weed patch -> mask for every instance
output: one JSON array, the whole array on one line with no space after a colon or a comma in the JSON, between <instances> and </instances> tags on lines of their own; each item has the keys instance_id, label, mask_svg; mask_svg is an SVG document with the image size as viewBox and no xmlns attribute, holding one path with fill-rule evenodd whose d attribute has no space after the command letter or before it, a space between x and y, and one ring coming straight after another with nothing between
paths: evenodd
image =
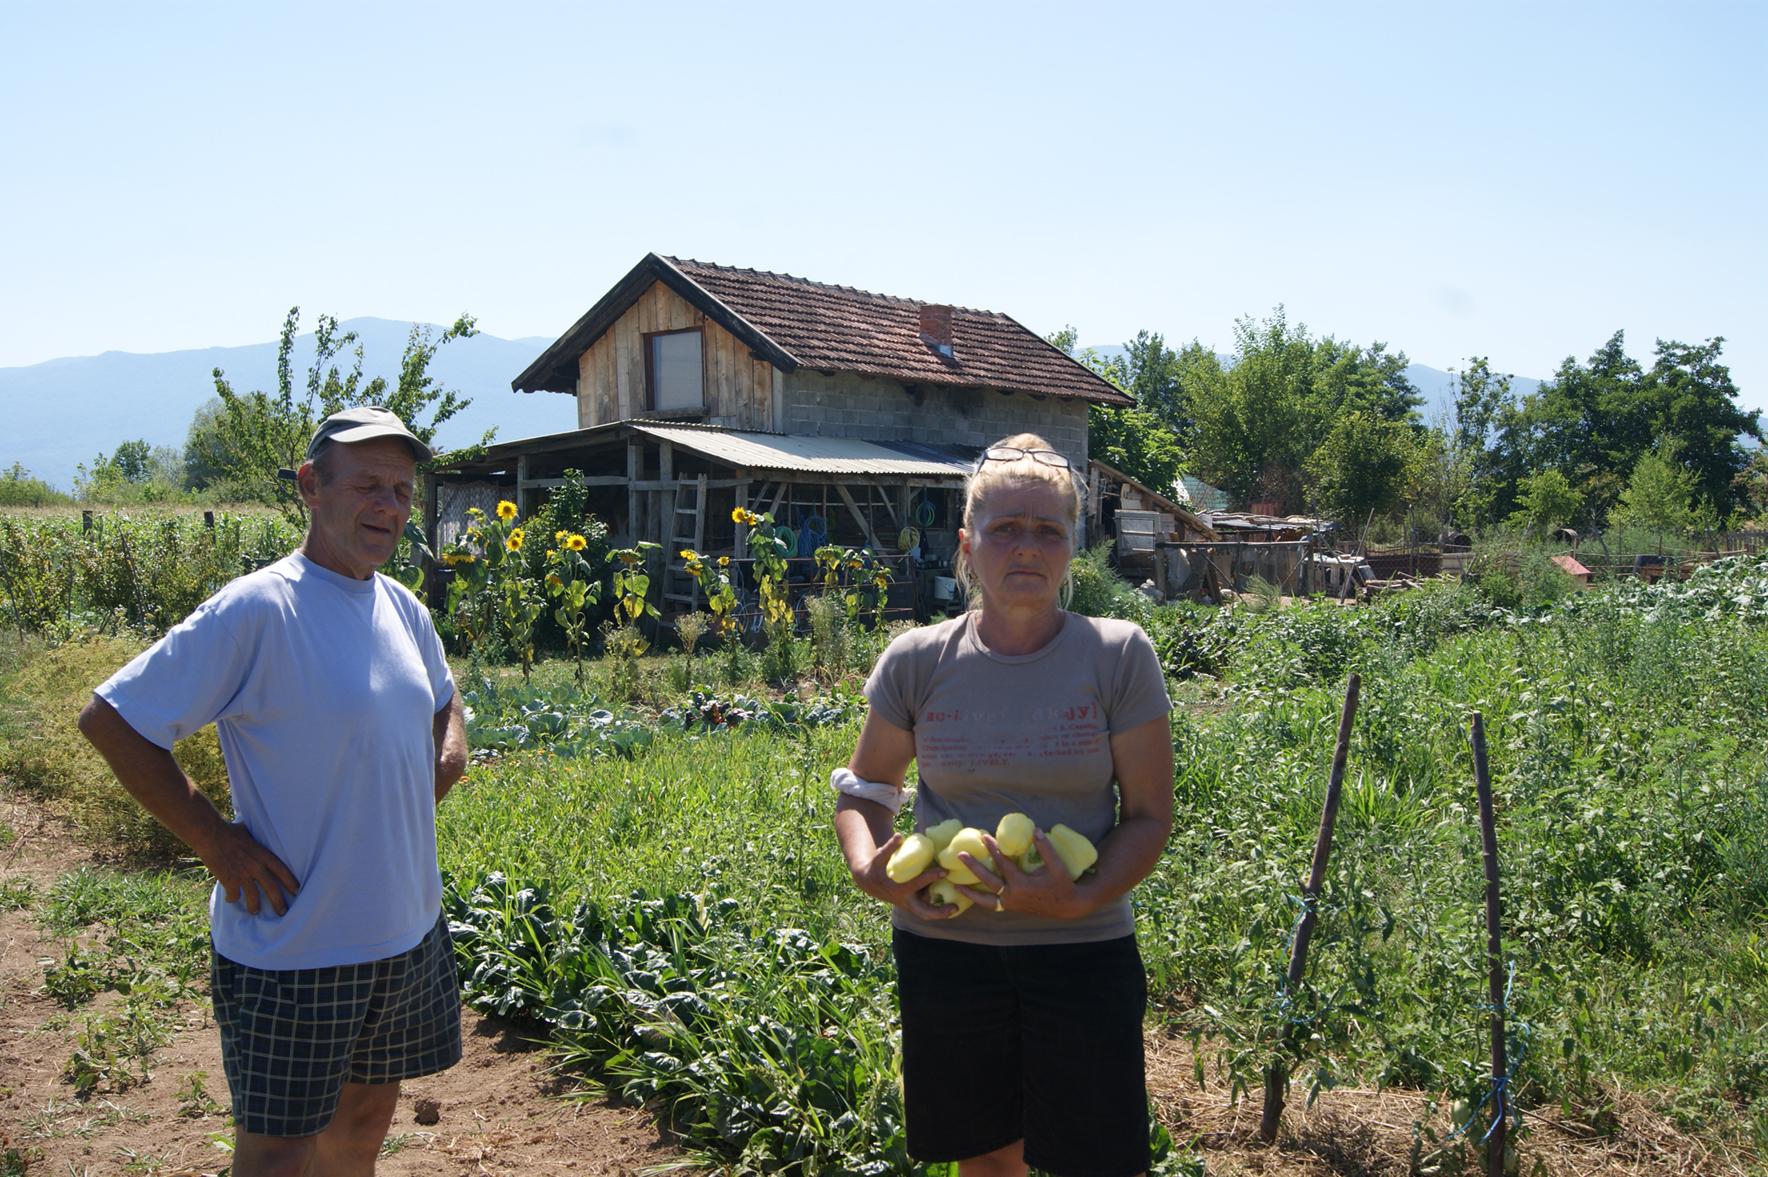
<instances>
[{"instance_id":1,"label":"weed patch","mask_svg":"<svg viewBox=\"0 0 1768 1177\"><path fill-rule=\"evenodd\" d=\"M96 687L146 646L140 639L93 636L38 650L8 680L6 716L0 718L0 774L17 790L33 795L76 824L84 834L126 856L166 861L189 852L121 789L105 762L78 731L77 719ZM180 742L174 751L180 765L225 815L231 813L225 769L212 725Z\"/></svg>"}]
</instances>

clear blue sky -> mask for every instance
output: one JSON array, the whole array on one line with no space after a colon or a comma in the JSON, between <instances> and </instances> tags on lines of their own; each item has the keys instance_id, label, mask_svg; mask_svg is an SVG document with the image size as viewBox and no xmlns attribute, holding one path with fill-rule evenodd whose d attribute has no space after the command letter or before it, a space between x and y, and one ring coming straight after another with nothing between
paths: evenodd
<instances>
[{"instance_id":1,"label":"clear blue sky","mask_svg":"<svg viewBox=\"0 0 1768 1177\"><path fill-rule=\"evenodd\" d=\"M1648 362L1654 338L1727 337L1726 356L1748 407L1767 408L1768 210L1768 6L1753 3L1039 4L43 4L0 8L0 367L109 350L158 351L272 339L286 309L439 321L467 309L498 336L558 335L648 249L1007 312L1041 333L1074 323L1084 343L1116 343L1144 327L1229 350L1234 319L1281 304L1317 333L1389 345L1438 368L1484 353L1499 369L1540 377L1624 328L1631 353Z\"/></svg>"}]
</instances>

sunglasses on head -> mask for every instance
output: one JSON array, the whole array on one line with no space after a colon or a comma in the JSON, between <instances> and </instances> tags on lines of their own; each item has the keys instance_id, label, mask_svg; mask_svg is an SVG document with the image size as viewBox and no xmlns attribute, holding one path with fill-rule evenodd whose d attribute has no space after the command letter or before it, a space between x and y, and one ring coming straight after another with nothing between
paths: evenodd
<instances>
[{"instance_id":1,"label":"sunglasses on head","mask_svg":"<svg viewBox=\"0 0 1768 1177\"><path fill-rule=\"evenodd\" d=\"M1072 470L1072 464L1067 457L1057 451L1046 449L1027 449L1015 446L998 445L987 448L977 463L978 467L989 461L1015 461L1026 458L1052 467Z\"/></svg>"}]
</instances>

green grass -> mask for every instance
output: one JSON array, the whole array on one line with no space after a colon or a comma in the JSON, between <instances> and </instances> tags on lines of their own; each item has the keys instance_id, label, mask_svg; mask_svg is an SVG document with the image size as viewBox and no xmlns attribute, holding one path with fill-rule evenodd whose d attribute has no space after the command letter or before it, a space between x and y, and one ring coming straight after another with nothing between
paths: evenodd
<instances>
[{"instance_id":1,"label":"green grass","mask_svg":"<svg viewBox=\"0 0 1768 1177\"><path fill-rule=\"evenodd\" d=\"M541 753L506 758L490 770L475 768L444 804L439 824L439 849L445 875L467 879L494 870L525 882L550 884L566 902L583 897L706 891L772 912L779 922L845 938L883 943L882 920L855 915L852 888L832 834L828 766L850 754L859 727L852 723L791 739L768 733L662 734L645 754L633 760L563 760Z\"/></svg>"},{"instance_id":2,"label":"green grass","mask_svg":"<svg viewBox=\"0 0 1768 1177\"><path fill-rule=\"evenodd\" d=\"M72 1045L64 1066L64 1077L79 1098L125 1090L150 1078L152 1057L177 1028L182 1005L201 998L207 974L206 881L198 872L116 872L80 870L62 877L42 896L32 896L35 922L62 942L57 953L44 963L44 992L68 1011L65 1019ZM115 993L119 999L96 1012L99 997Z\"/></svg>"}]
</instances>

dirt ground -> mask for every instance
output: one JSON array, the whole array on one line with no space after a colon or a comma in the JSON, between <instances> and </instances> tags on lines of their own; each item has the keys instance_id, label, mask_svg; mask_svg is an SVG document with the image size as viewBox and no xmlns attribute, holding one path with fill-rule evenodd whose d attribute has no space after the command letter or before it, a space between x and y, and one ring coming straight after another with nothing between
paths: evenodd
<instances>
[{"instance_id":1,"label":"dirt ground","mask_svg":"<svg viewBox=\"0 0 1768 1177\"><path fill-rule=\"evenodd\" d=\"M43 962L58 953L58 940L42 934L25 911L0 912L0 1140L32 1159L27 1172L53 1175L139 1173L176 1177L224 1173L230 1156L218 1142L231 1139L218 1038L206 1003L191 1004L171 1042L155 1053L150 1080L121 1093L78 1100L62 1073L70 1048L67 1032L53 1028L66 1011L42 993ZM507 1023L463 1009L464 1061L445 1073L405 1083L380 1173L400 1177L460 1172L495 1177L557 1173L620 1177L686 1161L685 1155L662 1138L654 1118L643 1110L617 1107L593 1097L568 1098L572 1087L547 1071L547 1059ZM60 876L91 860L72 833L17 803L4 803L0 811L19 838L0 852L0 883L27 877L41 894ZM420 1101L434 1101L440 1116L428 1125L417 1120ZM189 1098L191 1075L198 1075L210 1101Z\"/></svg>"},{"instance_id":2,"label":"dirt ground","mask_svg":"<svg viewBox=\"0 0 1768 1177\"><path fill-rule=\"evenodd\" d=\"M41 933L25 911L0 912L0 1173L9 1147L30 1158L25 1173L67 1175L134 1173L179 1177L225 1173L229 1157L220 1143L230 1139L217 1037L206 1003L191 1003L170 1043L156 1051L149 1080L121 1093L78 1100L63 1073L70 1049L64 1010L42 992L44 961L58 953L58 941ZM610 1177L657 1171L698 1172L645 1110L619 1107L580 1092L547 1070L546 1057L509 1024L466 1010L464 1062L446 1073L406 1084L380 1173L397 1176L457 1173L498 1177L565 1172ZM1196 1085L1190 1042L1152 1034L1148 1040L1149 1085L1157 1111L1177 1142L1200 1150L1211 1177L1373 1177L1408 1173L1414 1123L1425 1115L1425 1095L1411 1092L1337 1089L1306 1109L1299 1090L1276 1146L1257 1144L1258 1094L1234 1106L1221 1084ZM1556 1177L1649 1177L1676 1174L1742 1175L1761 1171L1760 1164L1682 1134L1639 1098L1616 1097L1603 1130L1547 1111L1530 1116L1522 1173ZM42 893L57 877L92 860L90 850L72 833L17 801L0 801L0 814L19 837L0 851L0 885L25 877ZM420 1124L419 1105L434 1100L438 1118ZM192 1097L193 1074L209 1098Z\"/></svg>"}]
</instances>

